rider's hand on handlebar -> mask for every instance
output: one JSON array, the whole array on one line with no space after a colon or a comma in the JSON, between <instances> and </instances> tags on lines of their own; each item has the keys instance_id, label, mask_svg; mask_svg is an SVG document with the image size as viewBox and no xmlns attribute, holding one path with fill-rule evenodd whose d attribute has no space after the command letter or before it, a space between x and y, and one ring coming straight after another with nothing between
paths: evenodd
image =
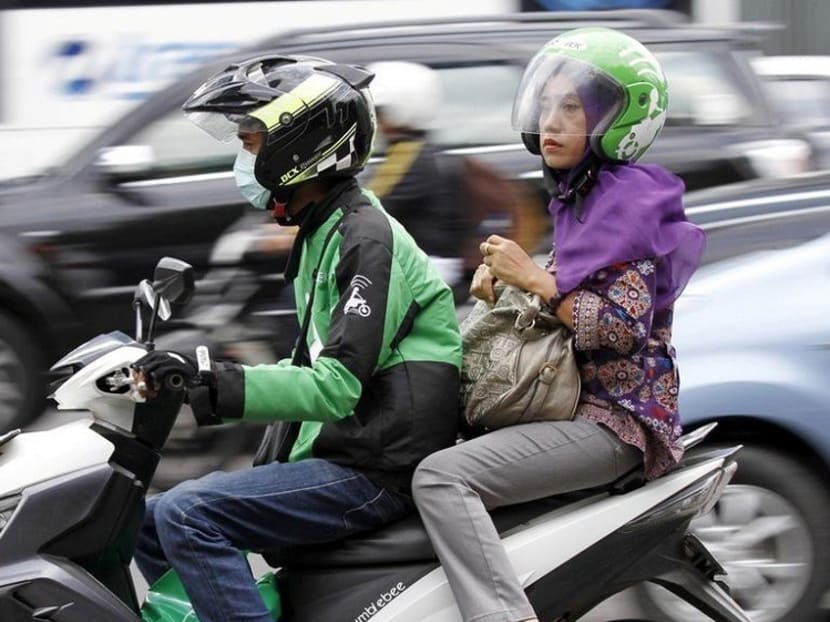
<instances>
[{"instance_id":1,"label":"rider's hand on handlebar","mask_svg":"<svg viewBox=\"0 0 830 622\"><path fill-rule=\"evenodd\" d=\"M185 387L193 386L199 374L196 356L187 355L176 352L155 350L148 353L134 363L132 367L143 375L143 379L148 384L147 389L156 389L172 374L177 374ZM148 393L148 398L152 396Z\"/></svg>"},{"instance_id":2,"label":"rider's hand on handlebar","mask_svg":"<svg viewBox=\"0 0 830 622\"><path fill-rule=\"evenodd\" d=\"M146 379L143 373L135 369L134 368L131 372L135 389L140 396L145 399L152 399L158 396L158 391L155 386L155 383Z\"/></svg>"}]
</instances>

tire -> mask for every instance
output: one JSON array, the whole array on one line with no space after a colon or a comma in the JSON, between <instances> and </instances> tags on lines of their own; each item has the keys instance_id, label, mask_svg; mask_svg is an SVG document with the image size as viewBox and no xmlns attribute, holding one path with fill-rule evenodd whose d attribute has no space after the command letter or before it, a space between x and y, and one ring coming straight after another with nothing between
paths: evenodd
<instances>
[{"instance_id":1,"label":"tire","mask_svg":"<svg viewBox=\"0 0 830 622\"><path fill-rule=\"evenodd\" d=\"M792 456L767 448L747 446L738 454L738 470L712 512L692 522L692 528L727 571L726 581L734 598L754 622L819 622L827 619L827 612L821 609L823 596L830 586L830 496L827 485L815 474L802 465ZM649 583L638 587L636 591L640 605L645 615L661 622L702 622L709 619L664 589Z\"/></svg>"},{"instance_id":2,"label":"tire","mask_svg":"<svg viewBox=\"0 0 830 622\"><path fill-rule=\"evenodd\" d=\"M9 314L0 311L0 432L4 432L27 425L44 411L46 403L46 380L43 371L43 356L40 349L23 324Z\"/></svg>"}]
</instances>

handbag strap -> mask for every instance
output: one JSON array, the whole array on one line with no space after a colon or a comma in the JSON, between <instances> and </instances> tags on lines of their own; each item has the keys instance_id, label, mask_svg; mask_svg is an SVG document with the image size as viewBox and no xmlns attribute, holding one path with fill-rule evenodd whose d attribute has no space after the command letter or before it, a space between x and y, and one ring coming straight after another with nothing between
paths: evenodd
<instances>
[{"instance_id":1,"label":"handbag strap","mask_svg":"<svg viewBox=\"0 0 830 622\"><path fill-rule=\"evenodd\" d=\"M520 332L533 327L538 319L541 309L541 297L535 294L530 296L530 299L525 309L518 313L513 326Z\"/></svg>"}]
</instances>

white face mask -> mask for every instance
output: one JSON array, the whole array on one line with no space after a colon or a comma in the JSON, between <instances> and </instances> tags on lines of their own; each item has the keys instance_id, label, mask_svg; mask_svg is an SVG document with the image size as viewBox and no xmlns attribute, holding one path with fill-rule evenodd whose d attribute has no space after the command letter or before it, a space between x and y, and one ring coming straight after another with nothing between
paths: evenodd
<instances>
[{"instance_id":1,"label":"white face mask","mask_svg":"<svg viewBox=\"0 0 830 622\"><path fill-rule=\"evenodd\" d=\"M237 187L244 198L256 209L267 209L271 192L258 183L254 174L254 164L256 159L256 155L244 149L240 149L238 153L234 164L233 171Z\"/></svg>"}]
</instances>

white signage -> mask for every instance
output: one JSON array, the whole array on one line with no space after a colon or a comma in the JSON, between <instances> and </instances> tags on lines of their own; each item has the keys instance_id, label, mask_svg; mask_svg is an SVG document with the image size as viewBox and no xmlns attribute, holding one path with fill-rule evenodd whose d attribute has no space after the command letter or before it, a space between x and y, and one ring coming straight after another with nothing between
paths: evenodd
<instances>
[{"instance_id":1,"label":"white signage","mask_svg":"<svg viewBox=\"0 0 830 622\"><path fill-rule=\"evenodd\" d=\"M57 9L0 10L0 178L32 172L57 161L73 148L150 94L177 79L210 58L276 33L293 29L420 16L491 14L508 11L517 4L514 0L382 0L292 1L154 5Z\"/></svg>"}]
</instances>

